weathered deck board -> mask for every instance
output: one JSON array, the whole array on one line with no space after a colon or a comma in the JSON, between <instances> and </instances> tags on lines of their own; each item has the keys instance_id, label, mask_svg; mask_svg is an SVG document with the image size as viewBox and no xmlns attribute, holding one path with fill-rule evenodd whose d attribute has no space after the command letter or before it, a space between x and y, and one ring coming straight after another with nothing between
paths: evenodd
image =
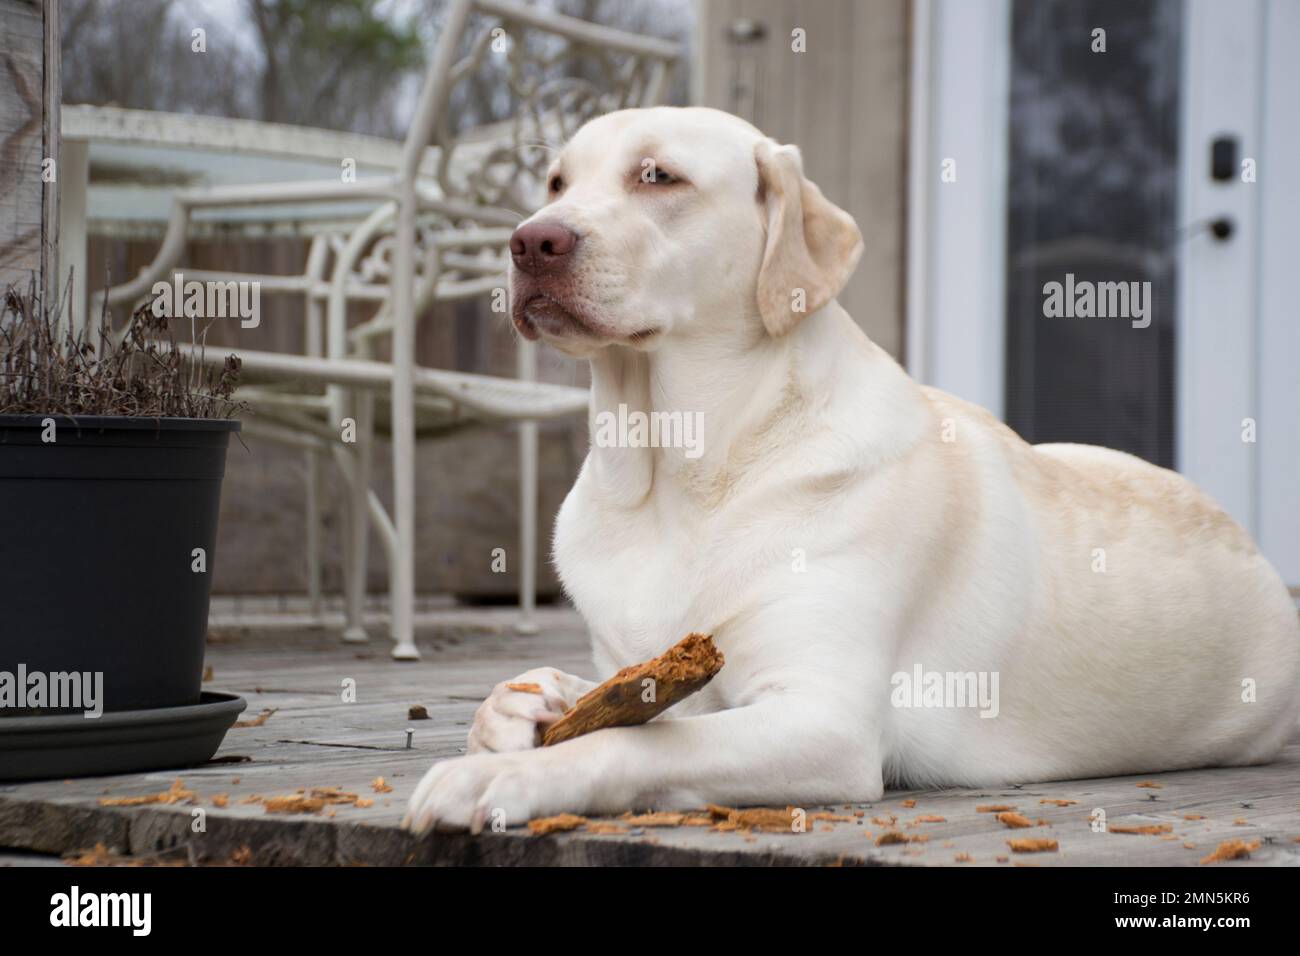
<instances>
[{"instance_id":1,"label":"weathered deck board","mask_svg":"<svg viewBox=\"0 0 1300 956\"><path fill-rule=\"evenodd\" d=\"M817 865L837 862L924 865L954 864L959 854L970 854L970 865L1195 865L1223 839L1262 841L1249 860L1220 865L1300 865L1300 736L1271 766L1039 784L990 791L892 792L875 804L806 809L865 815L850 822L812 822L806 834L725 833L697 827L657 828L610 836L577 832L538 838L518 829L479 837L437 834L419 841L397 828L409 794L432 761L461 753L476 704L496 682L543 663L589 674L586 644L577 618L568 611L545 611L543 635L524 639L509 632L510 613L461 611L421 634L422 663L394 664L381 641L357 650L325 632L220 632L209 646L208 660L216 672L208 688L242 693L250 704L244 718L278 707L263 727L232 729L219 756L244 755L252 760L163 773L0 786L0 848L64 854L100 844L139 856L184 852L199 860L223 860L242 847L251 848L254 862L273 864L755 864ZM275 816L241 799L331 785L375 799L372 808L338 807L332 816ZM207 832L192 832L191 806L100 807L101 795L126 796L164 791L177 776L200 795ZM1172 837L1092 832L1088 815L1104 807L1109 824L1172 824ZM975 807L985 803L1009 803L1044 826L1012 831ZM885 829L870 820L892 815L907 835L925 834L927 842L876 847L874 839ZM1057 839L1059 853L1010 854L1005 840L1025 836ZM431 720L409 722L406 708L415 702L427 706ZM372 793L370 781L382 775L395 788L389 795ZM343 681L356 680L357 702L342 702ZM943 816L946 822L909 824L921 815ZM1078 801L1068 808L1039 803L1047 798ZM217 794L230 795L226 810L211 804ZM1145 778L1161 784L1160 790L1137 787ZM405 749L406 728L414 730L412 750Z\"/></svg>"}]
</instances>

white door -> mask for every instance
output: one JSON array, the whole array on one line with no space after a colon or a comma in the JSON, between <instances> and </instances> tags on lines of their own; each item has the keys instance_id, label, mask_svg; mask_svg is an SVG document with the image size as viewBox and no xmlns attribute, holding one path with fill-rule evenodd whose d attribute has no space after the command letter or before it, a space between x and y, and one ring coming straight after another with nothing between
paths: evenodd
<instances>
[{"instance_id":1,"label":"white door","mask_svg":"<svg viewBox=\"0 0 1300 956\"><path fill-rule=\"evenodd\" d=\"M913 375L990 408L1031 441L1082 441L1119 448L1188 474L1248 528L1291 585L1300 585L1300 315L1286 282L1300 260L1300 179L1293 170L1300 153L1300 4L1289 0L1153 0L1142 5L1106 0L919 0L915 3L907 354ZM1064 314L1052 287L1083 297Z\"/></svg>"},{"instance_id":2,"label":"white door","mask_svg":"<svg viewBox=\"0 0 1300 956\"><path fill-rule=\"evenodd\" d=\"M1295 170L1300 157L1300 5L1290 0L1245 0L1231 4L1194 0L1188 4L1184 57L1182 220L1186 223L1217 223L1219 234L1201 229L1184 244L1179 268L1178 467L1219 500L1246 527L1291 585L1300 585L1300 310L1292 286L1300 255L1300 183Z\"/></svg>"}]
</instances>

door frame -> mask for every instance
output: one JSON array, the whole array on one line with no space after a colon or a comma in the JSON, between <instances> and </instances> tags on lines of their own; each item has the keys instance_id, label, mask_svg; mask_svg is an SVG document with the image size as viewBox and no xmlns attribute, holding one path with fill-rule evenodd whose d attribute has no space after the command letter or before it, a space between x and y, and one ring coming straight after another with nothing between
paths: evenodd
<instances>
[{"instance_id":1,"label":"door frame","mask_svg":"<svg viewBox=\"0 0 1300 956\"><path fill-rule=\"evenodd\" d=\"M1300 256L1300 186L1288 166L1300 152L1300 116L1291 97L1300 87L1300 5L1286 0L1245 0L1232 4L1185 0L1181 102L1179 220L1188 236L1178 247L1174 426L1176 467L1212 495L1250 532L1290 586L1300 585L1300 317L1287 283ZM909 175L906 366L913 377L987 408L1002 419L1005 409L1005 272L1011 0L914 0ZM1256 159L1257 182L1214 183L1209 177L1209 142L1224 131L1239 137L1242 156ZM1220 243L1195 225L1226 214L1236 225L1231 239ZM940 181L943 159L957 158L957 182ZM1255 419L1257 442L1242 441L1245 418Z\"/></svg>"},{"instance_id":2,"label":"door frame","mask_svg":"<svg viewBox=\"0 0 1300 956\"><path fill-rule=\"evenodd\" d=\"M1004 412L1005 298L1005 260L1011 0L913 0L908 213L907 298L905 352L907 369L913 377L985 408L1001 418ZM956 181L943 181L944 161L955 160Z\"/></svg>"},{"instance_id":3,"label":"door frame","mask_svg":"<svg viewBox=\"0 0 1300 956\"><path fill-rule=\"evenodd\" d=\"M1270 0L1263 29L1265 37L1262 138L1259 154L1260 182L1267 187L1255 195L1259 210L1259 328L1257 342L1257 373L1261 439L1257 445L1258 542L1291 587L1300 589L1300 311L1292 285L1300 252L1300 238L1295 231L1300 220L1300 183L1295 176L1295 162L1300 153L1300 113L1294 102L1300 87L1300 60L1295 53L1300 44L1300 4Z\"/></svg>"},{"instance_id":4,"label":"door frame","mask_svg":"<svg viewBox=\"0 0 1300 956\"><path fill-rule=\"evenodd\" d=\"M1300 63L1293 52L1300 41L1300 6L1286 0L1243 0L1231 5L1204 0L1188 0L1184 50L1180 202L1182 223L1195 224L1226 215L1235 225L1231 238L1219 242L1199 228L1181 245L1178 266L1177 465L1253 533L1260 547L1290 585L1300 584L1300 327L1294 295L1288 288L1300 250L1294 227L1300 212L1300 185L1293 180L1295 156L1300 155L1300 120L1292 98L1300 86ZM1209 142L1219 134L1232 133L1241 144L1239 160L1255 161L1255 182L1244 181L1240 166L1232 180L1215 183L1209 176ZM1245 441L1247 418L1254 422L1255 441Z\"/></svg>"},{"instance_id":5,"label":"door frame","mask_svg":"<svg viewBox=\"0 0 1300 956\"><path fill-rule=\"evenodd\" d=\"M1176 349L1175 458L1177 469L1192 478L1244 526L1257 533L1256 445L1242 440L1244 418L1258 418L1255 384L1257 333L1258 186L1242 182L1239 168L1230 181L1216 182L1209 176L1209 143L1217 134L1235 134L1243 156L1254 156L1259 142L1263 0L1240 0L1232 5L1186 0L1182 50L1183 80L1180 92L1180 149L1179 222L1186 233L1178 248ZM1215 239L1201 224L1222 216L1233 222L1233 234L1225 240Z\"/></svg>"}]
</instances>

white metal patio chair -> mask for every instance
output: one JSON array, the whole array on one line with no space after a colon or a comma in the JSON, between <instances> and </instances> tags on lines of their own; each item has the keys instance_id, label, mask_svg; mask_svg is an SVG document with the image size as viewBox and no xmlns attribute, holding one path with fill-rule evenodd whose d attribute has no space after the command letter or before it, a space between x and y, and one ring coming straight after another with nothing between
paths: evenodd
<instances>
[{"instance_id":1,"label":"white metal patio chair","mask_svg":"<svg viewBox=\"0 0 1300 956\"><path fill-rule=\"evenodd\" d=\"M490 294L503 287L509 234L539 198L547 159L538 143L566 137L589 117L617 108L658 104L680 51L676 45L501 0L453 0L435 49L396 174L354 181L240 186L178 191L165 237L155 258L135 279L106 292L109 306L132 306L175 269L183 255L190 215L205 208L369 202L372 210L345 235L313 239L302 276L265 276L184 270L187 281L260 281L262 292L304 295L307 302L306 355L209 348L200 357L218 365L233 351L243 360L242 396L258 412L248 431L308 450L309 577L314 599L319 598L319 458L330 455L348 485L345 562L347 640L366 640L362 624L369 525L378 529L388 561L393 657L418 659L413 639L415 496L414 456L418 430L464 419L519 422L521 514L521 630L531 629L536 571L537 420L574 414L587 406L586 390L537 383L535 345L518 341L518 380L419 367L415 360L415 318L428 304ZM495 136L453 136L448 112L457 85L496 58L515 108ZM370 463L377 418L386 418L392 442L394 508L391 517L371 486ZM348 327L348 304L359 301L377 304L374 314L359 326ZM338 430L344 417L356 420L356 445L342 444ZM434 153L434 176L419 176L428 149ZM377 359L377 344L389 340L391 360Z\"/></svg>"}]
</instances>

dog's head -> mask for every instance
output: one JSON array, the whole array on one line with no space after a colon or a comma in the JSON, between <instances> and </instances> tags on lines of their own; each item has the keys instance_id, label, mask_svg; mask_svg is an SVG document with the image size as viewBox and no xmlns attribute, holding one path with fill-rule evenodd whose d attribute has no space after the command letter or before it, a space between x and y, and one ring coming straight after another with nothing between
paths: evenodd
<instances>
[{"instance_id":1,"label":"dog's head","mask_svg":"<svg viewBox=\"0 0 1300 956\"><path fill-rule=\"evenodd\" d=\"M754 334L784 335L806 314L821 308L841 290L862 251L862 238L852 218L827 200L803 174L798 148L778 145L741 119L710 109L653 108L614 112L588 122L563 150L548 171L548 203L516 230L511 240L512 320L528 339L543 338L569 354L584 355L614 343L649 350L670 337L713 331L729 322L747 325Z\"/></svg>"}]
</instances>

